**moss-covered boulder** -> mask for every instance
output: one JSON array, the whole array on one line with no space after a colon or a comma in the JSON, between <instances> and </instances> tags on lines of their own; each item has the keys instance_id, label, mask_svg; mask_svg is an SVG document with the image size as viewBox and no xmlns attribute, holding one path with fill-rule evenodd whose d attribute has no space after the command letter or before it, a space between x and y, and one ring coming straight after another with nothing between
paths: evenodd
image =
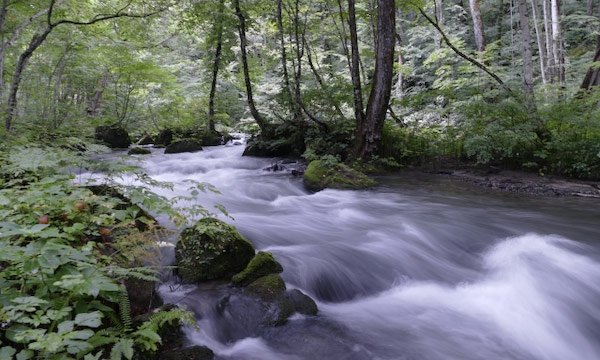
<instances>
[{"instance_id":1,"label":"moss-covered boulder","mask_svg":"<svg viewBox=\"0 0 600 360\"><path fill-rule=\"evenodd\" d=\"M152 137L151 135L145 134L137 143L137 145L151 145L155 143L155 141Z\"/></svg>"},{"instance_id":2,"label":"moss-covered boulder","mask_svg":"<svg viewBox=\"0 0 600 360\"><path fill-rule=\"evenodd\" d=\"M131 141L130 137L128 133L122 126L118 125L110 125L108 126L100 126L96 127L95 132L95 138L100 141L104 143L111 148L127 148L131 145Z\"/></svg>"},{"instance_id":3,"label":"moss-covered boulder","mask_svg":"<svg viewBox=\"0 0 600 360\"><path fill-rule=\"evenodd\" d=\"M362 189L371 187L376 185L376 182L364 174L341 163L331 163L320 160L313 160L308 166L304 174L304 184L308 189L316 191L327 188L342 189Z\"/></svg>"},{"instance_id":4,"label":"moss-covered boulder","mask_svg":"<svg viewBox=\"0 0 600 360\"><path fill-rule=\"evenodd\" d=\"M251 244L239 234L234 227L214 218L203 218L192 227L185 229L181 234L175 250L176 263L178 267L178 274L185 282L192 283L220 279L227 280L244 269L253 258L255 251Z\"/></svg>"},{"instance_id":5,"label":"moss-covered boulder","mask_svg":"<svg viewBox=\"0 0 600 360\"><path fill-rule=\"evenodd\" d=\"M185 139L178 141L174 142L167 146L165 150L165 154L172 154L190 152L194 152L203 150L202 145L199 141L192 139Z\"/></svg>"},{"instance_id":6,"label":"moss-covered boulder","mask_svg":"<svg viewBox=\"0 0 600 360\"><path fill-rule=\"evenodd\" d=\"M224 141L224 137L221 133L217 132L207 132L202 134L201 138L201 142L203 146L213 146L222 145Z\"/></svg>"},{"instance_id":7,"label":"moss-covered boulder","mask_svg":"<svg viewBox=\"0 0 600 360\"><path fill-rule=\"evenodd\" d=\"M129 155L146 155L151 154L151 151L148 149L140 147L132 147L128 152Z\"/></svg>"},{"instance_id":8,"label":"moss-covered boulder","mask_svg":"<svg viewBox=\"0 0 600 360\"><path fill-rule=\"evenodd\" d=\"M278 274L269 274L271 275L264 276L256 280L247 286L246 290L249 294L257 297L264 301L273 301L277 299L285 292L286 288L285 282L283 280Z\"/></svg>"},{"instance_id":9,"label":"moss-covered boulder","mask_svg":"<svg viewBox=\"0 0 600 360\"><path fill-rule=\"evenodd\" d=\"M246 286L261 277L271 274L281 273L283 270L282 266L276 261L271 253L267 252L258 252L243 271L233 276L232 283L238 286Z\"/></svg>"},{"instance_id":10,"label":"moss-covered boulder","mask_svg":"<svg viewBox=\"0 0 600 360\"><path fill-rule=\"evenodd\" d=\"M162 353L160 356L160 360L210 360L214 359L214 354L212 350L207 347L203 346L192 346L192 347L174 350Z\"/></svg>"},{"instance_id":11,"label":"moss-covered boulder","mask_svg":"<svg viewBox=\"0 0 600 360\"><path fill-rule=\"evenodd\" d=\"M156 136L154 145L160 145L167 146L171 144L173 140L173 131L170 129L164 129L159 132L160 133Z\"/></svg>"}]
</instances>

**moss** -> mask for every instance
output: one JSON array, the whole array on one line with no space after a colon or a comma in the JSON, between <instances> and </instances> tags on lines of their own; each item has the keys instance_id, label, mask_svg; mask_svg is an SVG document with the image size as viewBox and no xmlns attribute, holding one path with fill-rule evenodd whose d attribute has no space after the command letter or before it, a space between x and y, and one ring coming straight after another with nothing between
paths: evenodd
<instances>
[{"instance_id":1,"label":"moss","mask_svg":"<svg viewBox=\"0 0 600 360\"><path fill-rule=\"evenodd\" d=\"M219 279L228 280L235 274L243 270L254 256L254 249L251 244L240 235L234 227L214 218L203 218L193 227L185 229L181 234L177 243L175 253L179 276L186 282L191 283Z\"/></svg>"},{"instance_id":2,"label":"moss","mask_svg":"<svg viewBox=\"0 0 600 360\"><path fill-rule=\"evenodd\" d=\"M261 299L265 301L273 301L283 294L286 289L285 283L281 277L277 274L269 274L271 275L264 276L256 280L249 285L246 289L249 294L256 296Z\"/></svg>"},{"instance_id":3,"label":"moss","mask_svg":"<svg viewBox=\"0 0 600 360\"><path fill-rule=\"evenodd\" d=\"M341 163L331 163L320 160L315 160L310 163L305 172L304 177L304 182L307 188L317 191L325 188L344 189L362 189L375 186L376 182L364 174Z\"/></svg>"},{"instance_id":4,"label":"moss","mask_svg":"<svg viewBox=\"0 0 600 360\"><path fill-rule=\"evenodd\" d=\"M267 252L258 252L243 271L235 275L232 279L232 283L239 286L245 286L257 279L263 276L276 273L281 273L283 270L282 266L276 261L271 253Z\"/></svg>"}]
</instances>

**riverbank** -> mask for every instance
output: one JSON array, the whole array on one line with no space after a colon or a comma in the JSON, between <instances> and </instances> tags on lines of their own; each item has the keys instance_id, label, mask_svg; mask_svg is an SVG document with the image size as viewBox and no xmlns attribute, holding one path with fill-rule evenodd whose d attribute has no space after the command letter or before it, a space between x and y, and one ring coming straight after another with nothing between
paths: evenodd
<instances>
[{"instance_id":1,"label":"riverbank","mask_svg":"<svg viewBox=\"0 0 600 360\"><path fill-rule=\"evenodd\" d=\"M444 177L468 183L493 190L516 193L521 193L540 196L567 197L580 197L600 199L600 181L585 181L555 176L541 176L537 174L522 171L494 169L488 170L462 168L460 169L447 169L435 172L423 169L417 169L409 170L436 176Z\"/></svg>"}]
</instances>

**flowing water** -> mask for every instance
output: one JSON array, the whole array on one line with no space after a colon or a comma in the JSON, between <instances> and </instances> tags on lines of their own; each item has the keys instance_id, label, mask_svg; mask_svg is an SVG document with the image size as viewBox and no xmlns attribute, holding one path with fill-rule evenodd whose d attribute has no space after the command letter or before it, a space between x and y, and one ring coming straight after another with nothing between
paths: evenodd
<instances>
[{"instance_id":1,"label":"flowing water","mask_svg":"<svg viewBox=\"0 0 600 360\"><path fill-rule=\"evenodd\" d=\"M224 286L180 287L169 284L160 287L165 300L185 305L197 313L200 330L187 329L188 343L210 346L220 359L510 359L587 360L600 359L600 208L597 201L581 199L537 198L490 192L442 178L420 178L413 175L380 177L380 187L366 191L346 191L328 190L312 193L304 189L301 178L292 176L289 171L274 172L263 170L277 160L242 157L243 147L230 144L191 154L165 155L157 150L140 164L155 179L175 183L175 191L157 190L164 196L186 195L189 184L184 179L212 183L222 194L203 194L199 202L210 209L214 203L222 203L235 220L223 218L232 224L260 250L271 251L285 269L282 275L289 288L298 288L316 300L321 311L317 317L295 316L281 327L260 326L252 317L257 305L243 299L238 290ZM225 311L219 305L225 295L229 297L229 310Z\"/></svg>"}]
</instances>

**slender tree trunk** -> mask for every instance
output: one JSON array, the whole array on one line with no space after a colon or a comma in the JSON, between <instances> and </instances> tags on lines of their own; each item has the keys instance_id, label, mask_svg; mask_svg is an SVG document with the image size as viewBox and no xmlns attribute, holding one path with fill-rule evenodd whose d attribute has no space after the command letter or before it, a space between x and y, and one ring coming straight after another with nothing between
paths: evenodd
<instances>
[{"instance_id":1,"label":"slender tree trunk","mask_svg":"<svg viewBox=\"0 0 600 360\"><path fill-rule=\"evenodd\" d=\"M277 21L279 40L281 48L280 52L281 56L282 69L283 73L283 88L284 94L289 105L292 110L292 113L296 114L297 110L294 102L292 98L291 90L291 86L288 68L287 63L287 53L286 49L284 33L283 24L283 13L282 15L283 0L277 0Z\"/></svg>"},{"instance_id":2,"label":"slender tree trunk","mask_svg":"<svg viewBox=\"0 0 600 360\"><path fill-rule=\"evenodd\" d=\"M444 11L443 9L444 5L443 0L434 0L435 10L435 18L438 25L443 28L444 24ZM442 39L439 33L435 35L436 44L436 48L440 50L442 43Z\"/></svg>"},{"instance_id":3,"label":"slender tree trunk","mask_svg":"<svg viewBox=\"0 0 600 360\"><path fill-rule=\"evenodd\" d=\"M110 71L106 70L99 81L96 91L95 90L94 95L90 101L86 111L89 116L99 116L101 112L102 108L102 100L104 92L107 86L110 79Z\"/></svg>"},{"instance_id":4,"label":"slender tree trunk","mask_svg":"<svg viewBox=\"0 0 600 360\"><path fill-rule=\"evenodd\" d=\"M267 123L260 114L257 109L253 97L253 93L249 70L247 55L246 21L245 17L241 9L239 0L233 0L233 3L238 20L238 28L240 40L240 49L242 61L243 72L246 90L247 100L251 114L263 133L268 136L271 133Z\"/></svg>"},{"instance_id":5,"label":"slender tree trunk","mask_svg":"<svg viewBox=\"0 0 600 360\"><path fill-rule=\"evenodd\" d=\"M395 89L395 97L401 100L404 98L404 76L402 67L404 64L404 60L403 53L401 48L403 40L405 37L403 26L401 21L402 17L402 11L398 8L396 17L398 21L397 22L398 33L396 34L397 44L397 59L399 67L398 75L396 84Z\"/></svg>"},{"instance_id":6,"label":"slender tree trunk","mask_svg":"<svg viewBox=\"0 0 600 360\"><path fill-rule=\"evenodd\" d=\"M543 39L543 35L541 31L539 26L537 13L538 7L536 0L530 0L532 11L533 22L535 30L537 43L538 47L539 56L540 72L543 84L547 84L548 82L546 74L546 55L545 44Z\"/></svg>"},{"instance_id":7,"label":"slender tree trunk","mask_svg":"<svg viewBox=\"0 0 600 360\"><path fill-rule=\"evenodd\" d=\"M554 60L553 49L554 48L551 21L550 0L542 0L542 4L544 28L545 36L546 39L545 43L547 64L546 71L548 80L553 83L556 81L556 64Z\"/></svg>"},{"instance_id":8,"label":"slender tree trunk","mask_svg":"<svg viewBox=\"0 0 600 360\"><path fill-rule=\"evenodd\" d=\"M528 106L535 105L534 87L533 80L533 65L531 43L531 35L529 21L529 17L526 0L517 0L520 27L521 29L523 68L523 88L527 99L526 104Z\"/></svg>"},{"instance_id":9,"label":"slender tree trunk","mask_svg":"<svg viewBox=\"0 0 600 360\"><path fill-rule=\"evenodd\" d=\"M393 79L393 75L395 36L395 0L378 0L378 7L377 12L378 16L377 29L378 38L377 42L375 71L372 88L367 107L366 116L364 125L359 127L360 133L357 133L358 145L358 156L363 159L371 159L379 150L384 123L388 109L391 96L391 91Z\"/></svg>"},{"instance_id":10,"label":"slender tree trunk","mask_svg":"<svg viewBox=\"0 0 600 360\"><path fill-rule=\"evenodd\" d=\"M593 16L594 12L594 0L587 0L587 15L589 16Z\"/></svg>"},{"instance_id":11,"label":"slender tree trunk","mask_svg":"<svg viewBox=\"0 0 600 360\"><path fill-rule=\"evenodd\" d=\"M480 0L469 0L470 6L471 15L473 20L474 36L475 36L476 48L478 52L483 52L485 49L484 28L481 15L480 6Z\"/></svg>"},{"instance_id":12,"label":"slender tree trunk","mask_svg":"<svg viewBox=\"0 0 600 360\"><path fill-rule=\"evenodd\" d=\"M350 70L353 87L354 111L356 119L357 129L362 134L362 127L364 123L365 114L364 111L362 88L360 74L360 57L358 43L357 26L356 21L355 4L354 0L348 0L348 19L350 35L351 49L351 63Z\"/></svg>"},{"instance_id":13,"label":"slender tree trunk","mask_svg":"<svg viewBox=\"0 0 600 360\"><path fill-rule=\"evenodd\" d=\"M556 70L557 78L562 88L565 86L565 77L564 56L562 52L562 34L560 14L560 0L551 0L551 10L553 45L553 54Z\"/></svg>"},{"instance_id":14,"label":"slender tree trunk","mask_svg":"<svg viewBox=\"0 0 600 360\"><path fill-rule=\"evenodd\" d=\"M207 129L209 133L216 133L215 122L215 100L218 77L222 54L223 23L224 19L223 19L225 8L225 0L220 0L218 16L216 20L216 26L217 40L213 65L211 87L209 97L208 122L208 127Z\"/></svg>"}]
</instances>

